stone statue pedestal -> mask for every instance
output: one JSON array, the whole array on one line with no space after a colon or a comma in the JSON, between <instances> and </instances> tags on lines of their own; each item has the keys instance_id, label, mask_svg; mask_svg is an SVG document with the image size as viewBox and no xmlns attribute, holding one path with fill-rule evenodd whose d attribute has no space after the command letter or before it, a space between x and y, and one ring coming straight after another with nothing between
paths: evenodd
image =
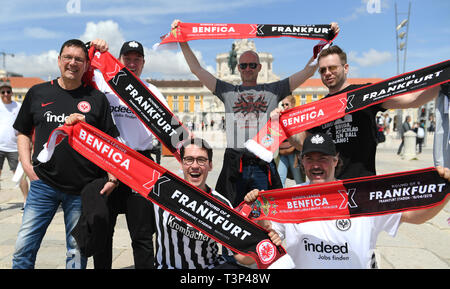
<instances>
[{"instance_id":1,"label":"stone statue pedestal","mask_svg":"<svg viewBox=\"0 0 450 289\"><path fill-rule=\"evenodd\" d=\"M416 148L416 134L414 131L410 130L404 134L404 152L402 156L402 159L410 160L417 159Z\"/></svg>"}]
</instances>

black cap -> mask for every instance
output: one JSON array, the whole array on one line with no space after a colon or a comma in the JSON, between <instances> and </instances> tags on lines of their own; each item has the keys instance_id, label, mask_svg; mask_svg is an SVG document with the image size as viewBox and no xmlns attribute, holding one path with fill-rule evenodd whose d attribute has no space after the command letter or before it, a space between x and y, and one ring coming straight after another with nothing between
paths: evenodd
<instances>
[{"instance_id":1,"label":"black cap","mask_svg":"<svg viewBox=\"0 0 450 289\"><path fill-rule=\"evenodd\" d=\"M322 133L315 133L315 134L308 136L305 140L303 144L302 156L303 156L308 153L313 152L320 152L324 154L329 155L335 156L337 154L335 145L332 139L329 135Z\"/></svg>"},{"instance_id":2,"label":"black cap","mask_svg":"<svg viewBox=\"0 0 450 289\"><path fill-rule=\"evenodd\" d=\"M142 44L138 42L133 40L134 41L129 41L124 43L120 51L120 54L118 55L122 55L132 51L134 51L144 56L144 50Z\"/></svg>"}]
</instances>

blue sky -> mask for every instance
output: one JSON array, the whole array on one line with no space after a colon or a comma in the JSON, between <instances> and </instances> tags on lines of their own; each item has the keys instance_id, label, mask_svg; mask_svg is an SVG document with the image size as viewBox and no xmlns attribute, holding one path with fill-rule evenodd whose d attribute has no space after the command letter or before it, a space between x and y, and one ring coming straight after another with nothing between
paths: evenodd
<instances>
[{"instance_id":1,"label":"blue sky","mask_svg":"<svg viewBox=\"0 0 450 289\"><path fill-rule=\"evenodd\" d=\"M394 6L396 2L399 12L407 12L408 2L412 2L409 31L406 72L449 59L450 52L450 22L449 17L450 1L446 0L395 0L352 0L340 1L332 0L310 1L288 0L179 0L133 1L112 0L108 1L92 0L23 0L7 1L3 0L0 12L0 52L14 53L15 57L6 56L6 69L28 76L37 76L44 79L53 78L59 75L56 60L61 44L67 39L80 38L86 41L100 36L109 42L113 54L117 55L123 40L139 40L146 48L146 65L143 76L159 79L180 79L193 78L179 50L152 51L151 47L158 41L160 36L168 32L173 18L188 22L275 24L321 24L337 21L342 29L335 43L348 52L351 77L386 77L397 75L395 33L395 17ZM303 68L317 41L286 38L254 39L258 51L272 53L275 60L273 66L274 72L281 77L286 77ZM233 40L199 40L189 42L202 64L212 72L216 70L215 59L216 54L229 51ZM368 13L367 1L379 2L381 13Z\"/></svg>"}]
</instances>

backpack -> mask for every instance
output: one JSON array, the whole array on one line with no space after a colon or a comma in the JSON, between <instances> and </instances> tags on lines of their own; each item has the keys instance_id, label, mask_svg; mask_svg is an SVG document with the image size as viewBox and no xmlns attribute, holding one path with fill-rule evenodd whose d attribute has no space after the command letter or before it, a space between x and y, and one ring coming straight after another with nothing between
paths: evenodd
<instances>
[{"instance_id":1,"label":"backpack","mask_svg":"<svg viewBox=\"0 0 450 289\"><path fill-rule=\"evenodd\" d=\"M424 138L425 134L425 131L423 127L418 127L417 133L417 137L420 138Z\"/></svg>"}]
</instances>

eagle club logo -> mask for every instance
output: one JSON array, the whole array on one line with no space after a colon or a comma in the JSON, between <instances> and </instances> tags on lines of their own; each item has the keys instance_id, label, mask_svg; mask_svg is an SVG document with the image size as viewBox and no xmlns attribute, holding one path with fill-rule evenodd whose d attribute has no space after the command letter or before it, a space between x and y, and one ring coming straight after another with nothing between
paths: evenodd
<instances>
[{"instance_id":1,"label":"eagle club logo","mask_svg":"<svg viewBox=\"0 0 450 289\"><path fill-rule=\"evenodd\" d=\"M241 113L245 116L250 113L254 113L258 119L260 113L266 113L267 111L268 106L267 102L264 97L265 96L257 96L249 94L242 94L235 103L233 107L234 114L235 113Z\"/></svg>"},{"instance_id":2,"label":"eagle club logo","mask_svg":"<svg viewBox=\"0 0 450 289\"><path fill-rule=\"evenodd\" d=\"M336 221L336 227L341 231L346 231L350 229L351 225L351 220L349 219L339 219L337 220Z\"/></svg>"},{"instance_id":3,"label":"eagle club logo","mask_svg":"<svg viewBox=\"0 0 450 289\"><path fill-rule=\"evenodd\" d=\"M137 42L133 41L128 44L128 45L133 48L137 48L139 45Z\"/></svg>"},{"instance_id":4,"label":"eagle club logo","mask_svg":"<svg viewBox=\"0 0 450 289\"><path fill-rule=\"evenodd\" d=\"M267 264L271 263L274 259L276 255L276 248L274 244L272 243L267 239L265 239L258 243L258 244L256 248L257 253L260 259L263 264Z\"/></svg>"},{"instance_id":5,"label":"eagle club logo","mask_svg":"<svg viewBox=\"0 0 450 289\"><path fill-rule=\"evenodd\" d=\"M322 144L324 142L324 138L323 137L319 135L316 135L311 138L311 143L316 144Z\"/></svg>"},{"instance_id":6,"label":"eagle club logo","mask_svg":"<svg viewBox=\"0 0 450 289\"><path fill-rule=\"evenodd\" d=\"M85 101L80 101L82 102L78 103L77 107L80 112L86 113L90 111L91 109L91 104L90 106L89 102Z\"/></svg>"}]
</instances>

